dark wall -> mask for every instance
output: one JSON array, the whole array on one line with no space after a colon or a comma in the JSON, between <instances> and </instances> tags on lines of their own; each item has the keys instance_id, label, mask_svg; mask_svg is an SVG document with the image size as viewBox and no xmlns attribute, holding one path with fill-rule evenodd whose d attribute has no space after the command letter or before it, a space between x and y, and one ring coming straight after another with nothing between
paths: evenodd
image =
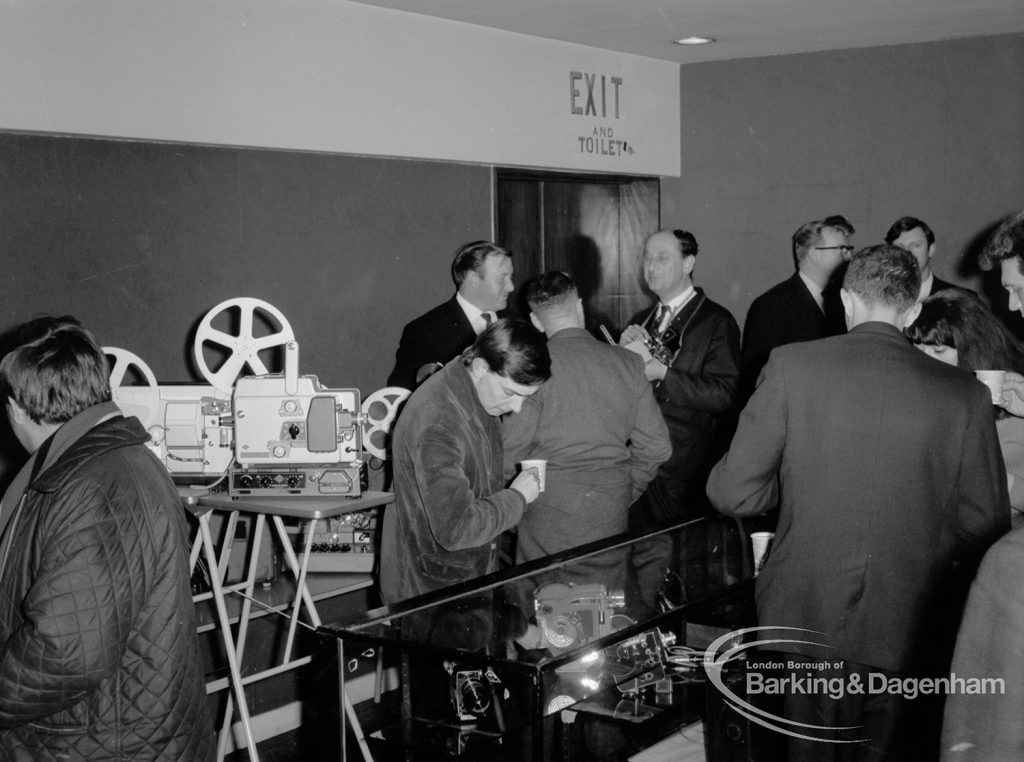
<instances>
[{"instance_id":1,"label":"dark wall","mask_svg":"<svg viewBox=\"0 0 1024 762\"><path fill-rule=\"evenodd\" d=\"M742 321L752 298L793 272L790 237L801 223L838 212L848 216L858 230L852 241L857 247L880 242L892 221L906 214L927 220L939 237L934 269L940 277L977 287L981 281L973 268L978 242L1003 215L1024 208L1024 34L1017 34L930 43L686 65L681 69L682 177L662 181L662 225L692 229L701 244L695 279ZM1005 295L992 293L993 304L1005 303Z\"/></svg>"},{"instance_id":2,"label":"dark wall","mask_svg":"<svg viewBox=\"0 0 1024 762\"><path fill-rule=\"evenodd\" d=\"M0 133L0 241L3 247L1 331L38 313L73 313L105 344L130 349L142 358L161 382L203 381L192 368L191 349L195 325L214 305L237 296L257 297L276 306L289 321L300 344L299 373L318 375L324 386L359 389L366 395L385 384L403 324L453 293L448 267L454 250L464 241L491 236L491 171L488 167L307 153Z\"/></svg>"}]
</instances>

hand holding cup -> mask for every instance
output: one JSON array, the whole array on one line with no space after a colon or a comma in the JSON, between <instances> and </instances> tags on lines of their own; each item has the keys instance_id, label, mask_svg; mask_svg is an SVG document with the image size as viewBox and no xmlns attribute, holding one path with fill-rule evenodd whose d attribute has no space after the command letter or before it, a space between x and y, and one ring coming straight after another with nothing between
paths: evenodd
<instances>
[{"instance_id":1,"label":"hand holding cup","mask_svg":"<svg viewBox=\"0 0 1024 762\"><path fill-rule=\"evenodd\" d=\"M546 460L525 460L520 463L520 472L515 478L510 486L520 492L529 504L535 501L540 493L544 491L544 481L546 474Z\"/></svg>"},{"instance_id":2,"label":"hand holding cup","mask_svg":"<svg viewBox=\"0 0 1024 762\"><path fill-rule=\"evenodd\" d=\"M772 541L775 536L773 532L755 532L751 534L754 565L754 575L757 576L762 568Z\"/></svg>"},{"instance_id":3,"label":"hand holding cup","mask_svg":"<svg viewBox=\"0 0 1024 762\"><path fill-rule=\"evenodd\" d=\"M1003 390L1007 373L1003 370L976 370L975 374L978 379L989 388L993 404L997 405L1001 405L1003 401Z\"/></svg>"}]
</instances>

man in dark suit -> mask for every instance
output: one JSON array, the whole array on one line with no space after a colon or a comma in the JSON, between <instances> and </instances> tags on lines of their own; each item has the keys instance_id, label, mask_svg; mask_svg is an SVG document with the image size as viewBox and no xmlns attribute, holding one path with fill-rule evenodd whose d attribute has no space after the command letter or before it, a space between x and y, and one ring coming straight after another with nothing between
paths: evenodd
<instances>
[{"instance_id":1,"label":"man in dark suit","mask_svg":"<svg viewBox=\"0 0 1024 762\"><path fill-rule=\"evenodd\" d=\"M797 272L755 299L748 310L743 333L742 350L742 398L747 399L753 392L758 376L773 348L790 343L813 340L843 333L846 329L837 289L830 282L837 269L854 251L848 240L854 233L854 227L842 216L835 215L801 225L792 238L792 250Z\"/></svg>"},{"instance_id":2,"label":"man in dark suit","mask_svg":"<svg viewBox=\"0 0 1024 762\"><path fill-rule=\"evenodd\" d=\"M517 564L627 531L628 510L672 453L668 430L644 373L643 362L635 353L597 340L584 328L583 305L572 279L563 272L547 272L530 283L525 294L533 324L547 335L553 378L523 404L522 410L503 423L506 477L513 475L515 464L525 458L547 460L545 490L518 524ZM575 571L588 582L604 582L611 589L624 585L624 564L591 565Z\"/></svg>"},{"instance_id":3,"label":"man in dark suit","mask_svg":"<svg viewBox=\"0 0 1024 762\"><path fill-rule=\"evenodd\" d=\"M886 233L885 242L907 250L915 257L920 271L921 282L918 301L922 301L934 293L957 286L936 277L932 270L931 264L935 251L935 236L931 228L924 222L914 217L906 216L895 221Z\"/></svg>"},{"instance_id":4,"label":"man in dark suit","mask_svg":"<svg viewBox=\"0 0 1024 762\"><path fill-rule=\"evenodd\" d=\"M476 337L499 317L503 317L508 297L514 289L512 278L514 270L509 252L496 244L485 241L476 241L463 245L456 253L450 270L457 289L456 294L449 300L412 321L404 327L396 355L396 365L388 379L388 385L414 389L427 377L472 344Z\"/></svg>"},{"instance_id":5,"label":"man in dark suit","mask_svg":"<svg viewBox=\"0 0 1024 762\"><path fill-rule=\"evenodd\" d=\"M651 384L669 430L673 452L634 509L633 524L639 526L702 515L708 511L704 487L708 471L716 459L723 423L736 409L740 359L738 326L729 311L707 298L703 290L694 286L691 280L699 245L692 233L681 230L656 231L646 242L642 270L647 287L660 298L657 305L635 316L620 338L621 346L638 348L651 341L656 349L645 363L645 374Z\"/></svg>"},{"instance_id":6,"label":"man in dark suit","mask_svg":"<svg viewBox=\"0 0 1024 762\"><path fill-rule=\"evenodd\" d=\"M742 414L730 450L711 472L707 493L717 510L736 517L756 514L779 503L780 511L774 545L757 581L757 609L760 626L803 628L784 650L795 654L796 676L839 677L842 685L942 673L950 656L933 648L951 628L949 586L954 559L983 552L1008 526L1009 509L1005 474L988 391L968 374L933 360L909 344L900 330L921 309L916 301L920 281L915 259L901 248L885 245L861 250L849 261L841 295L850 331L847 335L780 347L770 357L758 387ZM813 692L805 696L794 690L785 696L788 719L830 729L854 726L854 738L871 740L855 746L854 758L934 758L929 756L882 757L898 747L908 700L898 693ZM826 760L852 751L847 744L790 738L790 760ZM915 729L920 750L937 744L938 718Z\"/></svg>"}]
</instances>

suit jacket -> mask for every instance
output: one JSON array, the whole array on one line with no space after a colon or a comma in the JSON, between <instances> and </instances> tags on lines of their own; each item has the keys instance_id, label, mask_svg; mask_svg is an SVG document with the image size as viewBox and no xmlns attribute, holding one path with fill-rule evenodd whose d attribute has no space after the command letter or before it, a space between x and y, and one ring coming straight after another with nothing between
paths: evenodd
<instances>
[{"instance_id":1,"label":"suit jacket","mask_svg":"<svg viewBox=\"0 0 1024 762\"><path fill-rule=\"evenodd\" d=\"M496 537L519 522L526 503L519 491L502 488L502 445L499 419L486 413L464 365L456 359L426 380L405 404L395 430L392 455L395 502L384 514L380 574L381 597L388 605L495 571L497 555Z\"/></svg>"},{"instance_id":2,"label":"suit jacket","mask_svg":"<svg viewBox=\"0 0 1024 762\"><path fill-rule=\"evenodd\" d=\"M633 352L597 340L583 328L567 328L550 336L547 346L552 359L552 378L524 402L520 412L507 417L503 424L506 478L511 475L516 462L528 457L548 460L545 491L527 511L518 527L517 561L526 561L626 531L628 507L643 491L672 452L668 430L645 376L641 358Z\"/></svg>"},{"instance_id":3,"label":"suit jacket","mask_svg":"<svg viewBox=\"0 0 1024 762\"><path fill-rule=\"evenodd\" d=\"M743 400L752 394L761 370L775 347L797 342L810 341L846 332L840 304L837 315L835 289L826 289L824 296L829 318L818 305L798 272L755 299L748 310L743 332L742 351L742 374Z\"/></svg>"},{"instance_id":4,"label":"suit jacket","mask_svg":"<svg viewBox=\"0 0 1024 762\"><path fill-rule=\"evenodd\" d=\"M666 344L674 353L665 378L653 385L654 393L669 430L673 455L659 469L659 477L684 481L703 480L718 454L715 449L722 422L736 410L740 364L740 333L736 321L725 308L706 298L702 289L697 288L696 293L666 328L664 335L674 337ZM656 306L635 316L631 322L649 329L657 310Z\"/></svg>"},{"instance_id":5,"label":"suit jacket","mask_svg":"<svg viewBox=\"0 0 1024 762\"><path fill-rule=\"evenodd\" d=\"M707 494L718 511L738 517L758 513L780 504L775 543L756 584L757 609L761 626L797 626L826 634L835 657L903 673L919 668L920 649L943 624L948 605L947 585L955 557L980 553L1008 528L1009 509L1005 477L988 390L967 373L932 360L912 346L894 326L873 321L855 327L848 335L781 347L771 354L758 388L744 410L728 454L713 468ZM821 658L822 652L795 645L786 649Z\"/></svg>"},{"instance_id":6,"label":"suit jacket","mask_svg":"<svg viewBox=\"0 0 1024 762\"><path fill-rule=\"evenodd\" d=\"M413 320L404 327L396 355L396 364L387 381L387 385L415 389L417 373L422 366L432 363L445 364L473 343L477 335L454 295L451 299Z\"/></svg>"},{"instance_id":7,"label":"suit jacket","mask_svg":"<svg viewBox=\"0 0 1024 762\"><path fill-rule=\"evenodd\" d=\"M932 286L930 292L927 296L930 296L938 292L945 290L960 287L951 283L944 281L933 275Z\"/></svg>"}]
</instances>

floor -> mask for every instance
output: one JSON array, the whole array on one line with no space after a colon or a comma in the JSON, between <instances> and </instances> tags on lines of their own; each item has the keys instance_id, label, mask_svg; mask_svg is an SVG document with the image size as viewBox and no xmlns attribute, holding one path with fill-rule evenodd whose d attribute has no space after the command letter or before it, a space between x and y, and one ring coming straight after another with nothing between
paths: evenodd
<instances>
[{"instance_id":1,"label":"floor","mask_svg":"<svg viewBox=\"0 0 1024 762\"><path fill-rule=\"evenodd\" d=\"M337 740L315 729L306 728L286 733L260 743L257 747L261 762L292 762L298 760L339 760ZM629 758L629 762L706 762L702 724L698 723L681 730L649 748ZM227 762L248 762L248 753L244 750L229 757ZM349 758L359 754L352 750Z\"/></svg>"}]
</instances>

